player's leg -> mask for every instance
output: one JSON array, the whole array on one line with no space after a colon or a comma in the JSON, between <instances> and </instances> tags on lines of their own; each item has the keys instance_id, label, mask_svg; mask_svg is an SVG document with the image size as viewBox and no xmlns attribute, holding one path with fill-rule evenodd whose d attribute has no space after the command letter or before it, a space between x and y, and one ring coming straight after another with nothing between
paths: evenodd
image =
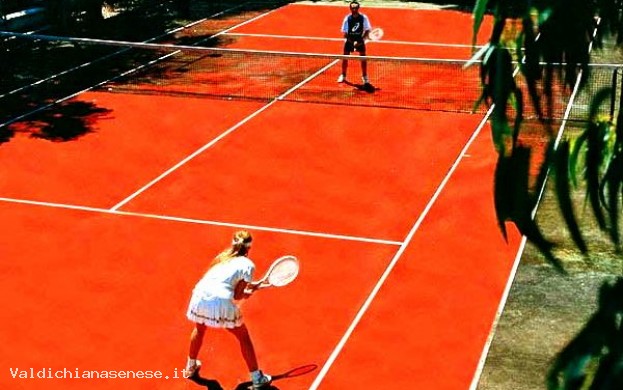
<instances>
[{"instance_id":1,"label":"player's leg","mask_svg":"<svg viewBox=\"0 0 623 390\"><path fill-rule=\"evenodd\" d=\"M228 329L236 338L239 342L242 354L246 364L250 371L254 371L258 369L257 359L253 345L250 336L246 327L244 324L236 328Z\"/></svg>"},{"instance_id":2,"label":"player's leg","mask_svg":"<svg viewBox=\"0 0 623 390\"><path fill-rule=\"evenodd\" d=\"M342 59L342 70L340 75L338 78L337 82L340 83L344 82L346 80L346 76L348 67L348 60L344 59L343 61ZM346 41L344 45L343 54L344 55L350 55L354 50L354 46L352 42Z\"/></svg>"},{"instance_id":3,"label":"player's leg","mask_svg":"<svg viewBox=\"0 0 623 390\"><path fill-rule=\"evenodd\" d=\"M247 328L244 324L240 326L232 329L228 329L237 339L240 345L241 351L246 364L251 375L254 387L257 388L269 383L272 379L269 375L263 374L259 368L256 355L253 344Z\"/></svg>"},{"instance_id":4,"label":"player's leg","mask_svg":"<svg viewBox=\"0 0 623 390\"><path fill-rule=\"evenodd\" d=\"M362 61L361 59L361 64L362 80L364 84L369 84L369 81L367 71L367 62L364 58ZM366 55L366 50L365 43L362 43L362 45L360 48L359 52L360 56L365 57Z\"/></svg>"},{"instance_id":5,"label":"player's leg","mask_svg":"<svg viewBox=\"0 0 623 390\"><path fill-rule=\"evenodd\" d=\"M202 345L204 334L205 334L206 326L202 324L196 323L191 335L188 359L187 364L185 370L185 374L188 378L192 376L200 369L201 363L197 358Z\"/></svg>"},{"instance_id":6,"label":"player's leg","mask_svg":"<svg viewBox=\"0 0 623 390\"><path fill-rule=\"evenodd\" d=\"M338 78L337 82L340 83L344 82L346 79L346 75L348 66L348 62L345 58L342 62L342 70L340 75Z\"/></svg>"}]
</instances>

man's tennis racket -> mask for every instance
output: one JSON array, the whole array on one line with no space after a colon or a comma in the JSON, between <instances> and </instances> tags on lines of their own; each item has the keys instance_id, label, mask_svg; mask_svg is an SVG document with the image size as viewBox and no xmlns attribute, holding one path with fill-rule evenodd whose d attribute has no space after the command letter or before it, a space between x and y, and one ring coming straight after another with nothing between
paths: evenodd
<instances>
[{"instance_id":1,"label":"man's tennis racket","mask_svg":"<svg viewBox=\"0 0 623 390\"><path fill-rule=\"evenodd\" d=\"M373 28L368 34L368 40L371 41L377 41L381 40L384 34L384 32L382 28L378 27L377 28Z\"/></svg>"},{"instance_id":2,"label":"man's tennis racket","mask_svg":"<svg viewBox=\"0 0 623 390\"><path fill-rule=\"evenodd\" d=\"M260 280L250 283L253 285L258 287L255 288L263 288L272 286L277 287L282 287L292 282L298 275L300 267L298 259L294 256L286 255L275 260L266 273Z\"/></svg>"}]
</instances>

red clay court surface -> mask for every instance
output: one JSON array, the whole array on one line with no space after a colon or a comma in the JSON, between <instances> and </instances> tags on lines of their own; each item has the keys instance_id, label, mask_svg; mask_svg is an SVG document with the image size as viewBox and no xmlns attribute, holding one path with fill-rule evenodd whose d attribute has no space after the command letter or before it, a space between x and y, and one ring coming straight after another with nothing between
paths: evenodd
<instances>
[{"instance_id":1,"label":"red clay court surface","mask_svg":"<svg viewBox=\"0 0 623 390\"><path fill-rule=\"evenodd\" d=\"M21 124L15 137L0 146L0 216L0 251L2 346L0 389L194 389L202 386L181 378L191 326L184 315L192 287L236 228L248 228L256 239L251 255L261 274L275 257L290 252L302 260L302 273L290 287L261 291L242 306L263 369L275 375L311 363L319 367L309 374L274 382L276 389L349 389L362 387L465 390L477 380L480 361L514 266L521 238L513 229L507 244L497 228L492 201L492 180L496 157L483 115L275 101L271 103L200 99L153 95L87 92L75 98L111 110L95 120L93 131L71 142L52 142L29 137L28 122ZM329 38L337 36L346 7L288 5L229 32L238 35L231 46L281 51L280 42L295 42L301 51L334 52L342 46L334 41L260 37L256 34ZM456 12L365 8L374 25L384 26L387 40L469 45L472 16ZM225 332L208 333L200 357L203 362L202 376L216 380L227 390L248 379L235 339ZM36 373L158 370L169 379L24 379L18 372ZM379 44L373 47L387 55L417 53L418 45ZM468 56L462 49L449 55Z\"/></svg>"}]
</instances>

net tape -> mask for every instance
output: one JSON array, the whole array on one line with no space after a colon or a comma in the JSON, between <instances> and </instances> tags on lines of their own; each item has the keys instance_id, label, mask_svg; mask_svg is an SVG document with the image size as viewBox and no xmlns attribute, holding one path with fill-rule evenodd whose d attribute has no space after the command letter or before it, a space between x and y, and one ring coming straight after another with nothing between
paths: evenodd
<instances>
[{"instance_id":1,"label":"net tape","mask_svg":"<svg viewBox=\"0 0 623 390\"><path fill-rule=\"evenodd\" d=\"M100 80L89 80L92 85L105 80L100 88L114 92L231 99L274 100L411 109L468 113L485 113L487 106L474 107L482 92L478 63L466 68L468 60L370 56L367 57L221 48L155 43L119 41L85 38L48 36L32 34L22 37L18 34L0 32L0 36L10 36L50 42L72 46L74 50L115 51L122 53L100 63L101 67L92 70L91 76L106 75ZM614 65L593 65L583 95L590 96L593 91L613 84L618 67ZM555 85L550 119L561 118L567 104L570 91ZM360 71L357 62L366 59L373 87L363 85L359 79ZM345 59L353 62L349 70L349 78L345 84L335 83L340 71L339 63ZM581 108L572 110L570 120L582 116L586 110ZM528 118L536 116L530 105L526 105L524 115ZM614 101L604 110L612 114ZM63 86L64 82L54 82L55 89ZM519 82L519 86L527 97L526 87ZM64 84L74 85L68 81Z\"/></svg>"}]
</instances>

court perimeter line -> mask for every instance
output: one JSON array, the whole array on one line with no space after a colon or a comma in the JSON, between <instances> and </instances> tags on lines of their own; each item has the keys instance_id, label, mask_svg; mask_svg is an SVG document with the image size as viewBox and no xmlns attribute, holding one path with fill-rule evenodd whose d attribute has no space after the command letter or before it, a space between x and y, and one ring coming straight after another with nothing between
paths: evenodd
<instances>
[{"instance_id":1,"label":"court perimeter line","mask_svg":"<svg viewBox=\"0 0 623 390\"><path fill-rule=\"evenodd\" d=\"M486 123L493 110L492 106L458 155L455 161L437 188L435 192L411 229L403 242L374 287L343 336L325 363L309 389L309 390L317 390L321 383L343 348L368 309L393 269L412 240L414 236L438 198L465 155L471 145L479 134Z\"/></svg>"},{"instance_id":2,"label":"court perimeter line","mask_svg":"<svg viewBox=\"0 0 623 390\"><path fill-rule=\"evenodd\" d=\"M402 245L402 242L390 240L348 235L314 232L294 229L278 228L264 226L215 221L155 214L147 213L124 211L93 207L30 200L0 197L0 202L4 202L46 207L74 210L121 216L136 217L177 222L189 223L214 226L238 228L261 231L281 233L304 236L334 239L359 242L387 245L398 246Z\"/></svg>"},{"instance_id":3,"label":"court perimeter line","mask_svg":"<svg viewBox=\"0 0 623 390\"><path fill-rule=\"evenodd\" d=\"M271 101L242 120L222 133L212 140L179 162L135 192L111 208L110 210L114 211L120 208L139 195L188 162L240 127L285 97L323 72L330 67L336 64L339 60L335 60L330 63L285 92Z\"/></svg>"},{"instance_id":4,"label":"court perimeter line","mask_svg":"<svg viewBox=\"0 0 623 390\"><path fill-rule=\"evenodd\" d=\"M234 32L230 33L229 32L225 35L237 36L241 36L269 38L288 39L320 40L321 41L336 41L343 42L344 38L319 37L279 35L252 33L238 33ZM472 45L468 44L449 44L425 42L417 42L393 40L380 40L376 41L372 41L376 44L397 44L421 46L457 47L472 48ZM482 46L475 46L476 48L480 48Z\"/></svg>"},{"instance_id":5,"label":"court perimeter line","mask_svg":"<svg viewBox=\"0 0 623 390\"><path fill-rule=\"evenodd\" d=\"M503 292L502 298L498 306L494 320L492 324L491 329L486 340L471 383L469 390L476 390L483 372L487 357L495 335L495 330L496 330L507 302L519 265L522 256L527 242L526 236L522 236L519 247L516 254L510 274Z\"/></svg>"}]
</instances>

